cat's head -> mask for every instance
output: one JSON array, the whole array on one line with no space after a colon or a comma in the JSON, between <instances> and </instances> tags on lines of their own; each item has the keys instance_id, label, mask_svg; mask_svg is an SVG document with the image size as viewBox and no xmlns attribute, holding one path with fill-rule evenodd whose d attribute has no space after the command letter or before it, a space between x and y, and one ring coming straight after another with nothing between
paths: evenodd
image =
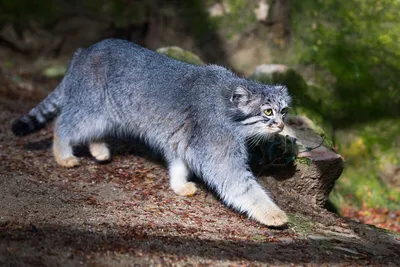
<instances>
[{"instance_id":1,"label":"cat's head","mask_svg":"<svg viewBox=\"0 0 400 267\"><path fill-rule=\"evenodd\" d=\"M235 120L241 124L247 135L265 135L274 134L282 131L284 127L284 121L288 112L288 108L291 99L285 86L278 85L277 86L254 83L244 85L235 86L230 99L231 104L235 113Z\"/></svg>"}]
</instances>

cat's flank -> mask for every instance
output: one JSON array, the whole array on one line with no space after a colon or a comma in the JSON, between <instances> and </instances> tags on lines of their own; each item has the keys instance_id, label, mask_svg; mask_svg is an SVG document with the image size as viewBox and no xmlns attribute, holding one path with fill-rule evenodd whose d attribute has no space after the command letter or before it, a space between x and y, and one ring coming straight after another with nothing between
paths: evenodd
<instances>
[{"instance_id":1,"label":"cat's flank","mask_svg":"<svg viewBox=\"0 0 400 267\"><path fill-rule=\"evenodd\" d=\"M203 66L190 65L146 49L127 41L112 39L107 39L86 49L79 49L75 54L64 78L57 88L42 102L28 113L13 123L12 130L16 136L23 136L36 131L55 118L54 139L53 150L56 162L65 167L72 167L79 164L79 159L72 154L72 146L76 145L87 144L93 157L100 161L108 160L111 154L104 140L105 136L133 136L142 138L150 147L162 152L169 166L170 185L173 191L180 196L193 195L196 191L196 184L187 180L191 172L204 179L207 185L216 190L225 204L239 211L247 213L250 217L268 226L280 226L286 224L287 216L272 200L257 182L253 174L249 171L246 141L250 138L261 138L280 132L284 126L284 119L290 99L286 87L267 85L239 77L223 67L213 65Z\"/></svg>"}]
</instances>

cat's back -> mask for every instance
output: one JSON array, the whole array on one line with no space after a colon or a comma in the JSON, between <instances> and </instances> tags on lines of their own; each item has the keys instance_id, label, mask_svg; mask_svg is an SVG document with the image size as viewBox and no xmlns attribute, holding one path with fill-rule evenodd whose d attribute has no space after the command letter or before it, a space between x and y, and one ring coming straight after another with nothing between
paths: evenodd
<instances>
[{"instance_id":1,"label":"cat's back","mask_svg":"<svg viewBox=\"0 0 400 267\"><path fill-rule=\"evenodd\" d=\"M102 67L107 66L107 71L114 71L119 70L124 66L128 72L128 70L140 70L149 71L159 69L156 67L163 68L165 71L167 68L178 69L183 72L186 69L190 69L192 65L172 59L166 56L153 51L126 40L118 39L106 39L84 49L84 52L79 55L80 59L80 64L87 64Z\"/></svg>"},{"instance_id":2,"label":"cat's back","mask_svg":"<svg viewBox=\"0 0 400 267\"><path fill-rule=\"evenodd\" d=\"M206 121L210 114L218 115L223 107L223 94L227 89L231 80L237 78L230 71L222 67L214 65L202 66L197 66L178 61L150 50L128 41L117 39L106 39L85 49L76 56L73 61L73 81L79 81L79 86L69 89L74 98L85 97L90 99L101 98L99 102L108 102L112 99L112 104L122 110L127 110L134 106L139 106L143 109L152 109L173 110L180 114L190 106L195 110L196 116L201 117ZM159 111L152 114L163 114L164 112Z\"/></svg>"},{"instance_id":3,"label":"cat's back","mask_svg":"<svg viewBox=\"0 0 400 267\"><path fill-rule=\"evenodd\" d=\"M103 55L109 62L118 61L121 63L122 61L142 63L145 60L156 59L160 60L159 55L155 52L140 46L132 42L126 40L118 39L106 39L95 44L88 48L88 56ZM136 59L133 62L132 59Z\"/></svg>"}]
</instances>

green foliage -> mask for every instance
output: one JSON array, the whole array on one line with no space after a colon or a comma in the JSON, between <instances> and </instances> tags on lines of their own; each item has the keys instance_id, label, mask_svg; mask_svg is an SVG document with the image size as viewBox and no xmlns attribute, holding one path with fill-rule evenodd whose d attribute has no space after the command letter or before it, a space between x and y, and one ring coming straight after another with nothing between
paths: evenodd
<instances>
[{"instance_id":1,"label":"green foliage","mask_svg":"<svg viewBox=\"0 0 400 267\"><path fill-rule=\"evenodd\" d=\"M197 39L198 40L202 40L206 39L216 31L217 25L214 21L210 20L206 8L204 1L198 0L190 0L186 1L183 1L176 5L177 9L179 6L179 15L182 17L186 24L192 31Z\"/></svg>"},{"instance_id":2,"label":"green foliage","mask_svg":"<svg viewBox=\"0 0 400 267\"><path fill-rule=\"evenodd\" d=\"M358 207L364 206L374 208L387 208L390 210L398 210L400 201L400 191L393 188L389 187L380 180L375 166L376 162L367 160L369 161L364 161L364 165L353 168L345 168L341 178L338 180L336 185L330 196L330 200L337 206L348 205L355 205Z\"/></svg>"},{"instance_id":3,"label":"green foliage","mask_svg":"<svg viewBox=\"0 0 400 267\"><path fill-rule=\"evenodd\" d=\"M89 10L94 10L101 8L99 11L108 16L114 23L118 27L125 27L129 25L134 22L141 22L144 18L148 4L142 1L128 1L120 0L106 1L103 5L99 5L98 1L92 0L85 0L84 2L86 6L87 6Z\"/></svg>"},{"instance_id":4,"label":"green foliage","mask_svg":"<svg viewBox=\"0 0 400 267\"><path fill-rule=\"evenodd\" d=\"M385 207L394 210L398 209L398 203L400 203L400 181L392 181L388 180L385 176L392 178L396 173L396 169L400 164L400 137L398 134L400 131L400 119L391 119L389 120L382 120L361 125L351 130L346 129L338 132L337 137L340 142L339 147L342 155L346 158L348 165L343 174L341 179L339 179L331 196L331 200L337 205L354 203L358 206L364 205L368 207L378 208Z\"/></svg>"},{"instance_id":5,"label":"green foliage","mask_svg":"<svg viewBox=\"0 0 400 267\"><path fill-rule=\"evenodd\" d=\"M256 1L240 0L227 0L228 5L229 3L230 11L225 16L225 23L224 21L225 26L231 29L227 36L228 37L236 33L241 33L252 24L257 20L253 11L257 5Z\"/></svg>"},{"instance_id":6,"label":"green foliage","mask_svg":"<svg viewBox=\"0 0 400 267\"><path fill-rule=\"evenodd\" d=\"M218 27L225 30L223 32L226 38L230 38L236 34L242 33L246 30L257 21L254 13L254 9L258 6L258 2L253 0L235 0L217 1L202 1L207 2L206 7L208 8L215 4L219 2L224 4L224 13L222 16L210 17L208 18L209 22L216 26L215 27L216 29Z\"/></svg>"},{"instance_id":7,"label":"green foliage","mask_svg":"<svg viewBox=\"0 0 400 267\"><path fill-rule=\"evenodd\" d=\"M295 162L299 164L308 165L308 167L311 163L311 160L307 158L296 158Z\"/></svg>"},{"instance_id":8,"label":"green foliage","mask_svg":"<svg viewBox=\"0 0 400 267\"><path fill-rule=\"evenodd\" d=\"M331 121L335 128L351 127L355 122L362 122L400 115L400 81L397 76L400 71L400 24L397 18L400 11L400 2L393 0L383 0L379 1L361 0L340 1L336 0L306 0L304 1L293 1L293 22L298 55L301 63L314 65L317 69L326 71L328 74L321 72L320 82L325 85L330 84L333 92L327 102L322 102L321 109L325 117Z\"/></svg>"},{"instance_id":9,"label":"green foliage","mask_svg":"<svg viewBox=\"0 0 400 267\"><path fill-rule=\"evenodd\" d=\"M398 14L400 13L400 0L352 0L346 1L330 0L291 1L293 18L295 49L300 64L313 66L317 74L315 79L318 85L302 89L306 97L301 98L300 108L311 114L320 114L326 124L331 125L340 152L347 159L347 166L332 195L332 199L335 204L350 203L362 204L372 207L388 207L394 210L400 201L400 190L390 185L382 180L382 172L389 166L400 166L399 158L400 142L398 135L400 131L400 120L391 118L400 116L400 48L400 22Z\"/></svg>"},{"instance_id":10,"label":"green foliage","mask_svg":"<svg viewBox=\"0 0 400 267\"><path fill-rule=\"evenodd\" d=\"M25 0L0 0L0 25L7 23L12 23L20 28L24 26L29 22L33 20L42 24L46 25L54 21L59 14L59 10L57 6L58 1L46 0L39 0L35 1Z\"/></svg>"}]
</instances>

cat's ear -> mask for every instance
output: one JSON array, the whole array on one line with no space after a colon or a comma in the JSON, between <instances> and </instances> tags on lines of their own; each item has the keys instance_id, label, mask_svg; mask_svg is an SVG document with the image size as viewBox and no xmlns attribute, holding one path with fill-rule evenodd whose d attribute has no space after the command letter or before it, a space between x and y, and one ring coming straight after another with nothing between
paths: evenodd
<instances>
[{"instance_id":1,"label":"cat's ear","mask_svg":"<svg viewBox=\"0 0 400 267\"><path fill-rule=\"evenodd\" d=\"M278 90L278 92L284 95L288 95L288 90L286 86L282 85L277 85L273 86Z\"/></svg>"},{"instance_id":2,"label":"cat's ear","mask_svg":"<svg viewBox=\"0 0 400 267\"><path fill-rule=\"evenodd\" d=\"M285 99L287 105L289 105L291 101L291 98L288 91L287 87L283 85L276 85L275 87L278 91L282 98Z\"/></svg>"},{"instance_id":3,"label":"cat's ear","mask_svg":"<svg viewBox=\"0 0 400 267\"><path fill-rule=\"evenodd\" d=\"M252 95L250 91L245 88L241 86L237 86L234 90L232 95L230 99L231 102L238 106L242 105L246 105L249 101L250 100Z\"/></svg>"}]
</instances>

